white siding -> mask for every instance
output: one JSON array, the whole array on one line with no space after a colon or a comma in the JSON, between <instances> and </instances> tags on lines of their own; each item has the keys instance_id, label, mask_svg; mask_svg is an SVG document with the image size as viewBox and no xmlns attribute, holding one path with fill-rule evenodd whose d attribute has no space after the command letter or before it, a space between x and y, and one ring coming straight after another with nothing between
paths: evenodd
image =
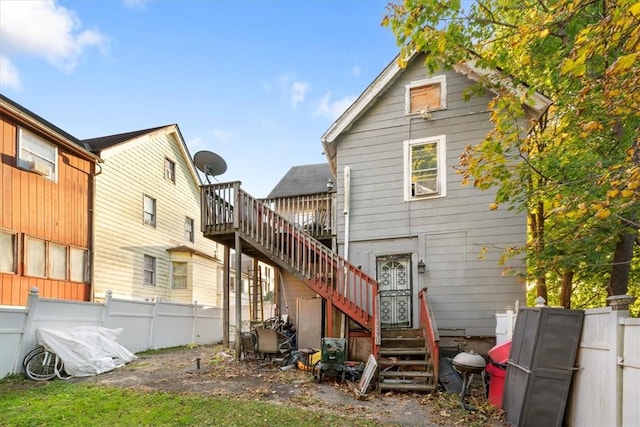
<instances>
[{"instance_id":1,"label":"white siding","mask_svg":"<svg viewBox=\"0 0 640 427\"><path fill-rule=\"evenodd\" d=\"M194 293L189 295L183 291L171 291L170 286L170 266L171 254L167 252L168 248L185 245L212 257L221 253L214 242L204 238L200 231L200 195L199 186L179 145L183 142L176 139L176 133L169 128L102 151L101 156L104 160L102 171L96 178L94 296L102 300L106 291L112 289L114 297L152 300L156 297L167 300L192 301L197 300L199 304L214 304L217 281L215 261L195 256L191 256L189 289ZM143 224L142 209L143 194L155 198L157 218L155 228ZM156 286L144 286L143 281L143 260L145 254L156 258ZM185 241L184 229L185 217L194 219L195 236L194 243ZM164 178L164 165L165 157L175 162L175 184Z\"/></svg>"},{"instance_id":2,"label":"white siding","mask_svg":"<svg viewBox=\"0 0 640 427\"><path fill-rule=\"evenodd\" d=\"M489 96L462 101L462 92L473 82L455 71L446 71L447 91L447 110L433 112L430 121L404 115L404 85L426 77L426 71L418 57L351 127L340 135L337 145L337 211L342 212L344 205L343 168L348 165L351 170L350 241L349 252L350 263L362 265L364 270L375 277L375 257L390 253L411 253L413 266L421 259L426 263L427 273L419 275L412 271L414 295L423 287L429 287L429 299L433 306L438 325L443 335L490 336L495 333L495 313L503 311L517 299L523 302L525 298L525 286L515 277L503 277L503 267L498 262L503 248L524 243L526 236L526 216L502 208L491 212L488 207L495 199L495 191L482 191L461 184L461 178L454 169L465 146L479 143L492 128L487 107ZM447 197L403 202L403 141L446 135ZM345 216L338 215L338 240L341 253L344 246ZM511 262L515 268L524 268L519 261ZM414 306L414 326L417 311Z\"/></svg>"}]
</instances>

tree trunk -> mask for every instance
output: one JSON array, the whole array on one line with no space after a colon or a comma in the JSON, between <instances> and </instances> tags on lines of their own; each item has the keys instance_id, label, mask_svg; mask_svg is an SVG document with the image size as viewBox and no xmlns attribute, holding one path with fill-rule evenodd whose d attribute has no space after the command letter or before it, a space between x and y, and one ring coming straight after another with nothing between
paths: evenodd
<instances>
[{"instance_id":1,"label":"tree trunk","mask_svg":"<svg viewBox=\"0 0 640 427\"><path fill-rule=\"evenodd\" d=\"M566 309L571 309L571 302L572 284L574 275L574 271L570 270L565 270L563 274L560 295L560 306Z\"/></svg>"},{"instance_id":2,"label":"tree trunk","mask_svg":"<svg viewBox=\"0 0 640 427\"><path fill-rule=\"evenodd\" d=\"M536 280L536 296L544 298L546 304L547 303L548 305L548 297L546 283L546 278L544 277L538 277Z\"/></svg>"},{"instance_id":3,"label":"tree trunk","mask_svg":"<svg viewBox=\"0 0 640 427\"><path fill-rule=\"evenodd\" d=\"M616 245L613 258L613 264L611 268L610 277L608 288L608 296L619 295L626 295L628 288L628 284L631 267L631 262L633 254L633 248L637 234L621 234Z\"/></svg>"}]
</instances>

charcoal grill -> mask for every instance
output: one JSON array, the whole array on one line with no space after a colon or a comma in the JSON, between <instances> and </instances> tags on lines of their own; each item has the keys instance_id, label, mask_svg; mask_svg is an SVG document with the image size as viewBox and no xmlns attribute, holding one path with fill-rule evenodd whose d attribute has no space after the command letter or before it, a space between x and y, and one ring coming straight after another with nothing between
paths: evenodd
<instances>
[{"instance_id":1,"label":"charcoal grill","mask_svg":"<svg viewBox=\"0 0 640 427\"><path fill-rule=\"evenodd\" d=\"M461 373L463 379L460 394L462 408L466 410L471 409L468 405L466 405L464 400L466 395L468 394L468 390L473 378L477 374L483 374L486 367L486 361L482 356L472 351L467 352L462 352L455 356L451 363L455 368L455 369Z\"/></svg>"}]
</instances>

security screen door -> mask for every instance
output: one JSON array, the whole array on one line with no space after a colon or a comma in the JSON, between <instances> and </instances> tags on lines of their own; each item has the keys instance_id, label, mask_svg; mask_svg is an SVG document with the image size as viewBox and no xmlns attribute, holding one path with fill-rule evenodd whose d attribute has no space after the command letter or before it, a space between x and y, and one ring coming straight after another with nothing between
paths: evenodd
<instances>
[{"instance_id":1,"label":"security screen door","mask_svg":"<svg viewBox=\"0 0 640 427\"><path fill-rule=\"evenodd\" d=\"M385 329L398 328L408 328L412 326L412 315L411 311L412 303L412 298L410 266L410 255L381 256L377 260L377 278L379 283L380 297L380 316L381 328Z\"/></svg>"}]
</instances>

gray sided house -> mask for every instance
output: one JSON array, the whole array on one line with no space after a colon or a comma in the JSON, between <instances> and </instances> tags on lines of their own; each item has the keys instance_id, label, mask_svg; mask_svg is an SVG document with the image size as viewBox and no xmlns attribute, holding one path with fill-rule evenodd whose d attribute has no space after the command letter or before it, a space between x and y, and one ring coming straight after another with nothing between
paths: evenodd
<instances>
[{"instance_id":1,"label":"gray sided house","mask_svg":"<svg viewBox=\"0 0 640 427\"><path fill-rule=\"evenodd\" d=\"M479 143L492 128L488 106L491 93L464 102L463 93L479 76L478 71L469 65L430 75L423 64L423 56L416 54L402 70L395 59L326 132L321 139L335 183L337 216L336 232L338 253L378 281L380 300L379 318L382 329L418 328L418 292L426 288L440 337L487 337L495 335L496 313L525 300L525 284L516 277L506 277L499 259L504 248L523 244L526 239L526 215L501 208L492 212L489 207L495 198L495 190L482 191L462 183L454 168L465 146ZM509 264L516 269L524 269L524 264L517 260ZM524 107L532 115L538 114L535 108Z\"/></svg>"}]
</instances>

